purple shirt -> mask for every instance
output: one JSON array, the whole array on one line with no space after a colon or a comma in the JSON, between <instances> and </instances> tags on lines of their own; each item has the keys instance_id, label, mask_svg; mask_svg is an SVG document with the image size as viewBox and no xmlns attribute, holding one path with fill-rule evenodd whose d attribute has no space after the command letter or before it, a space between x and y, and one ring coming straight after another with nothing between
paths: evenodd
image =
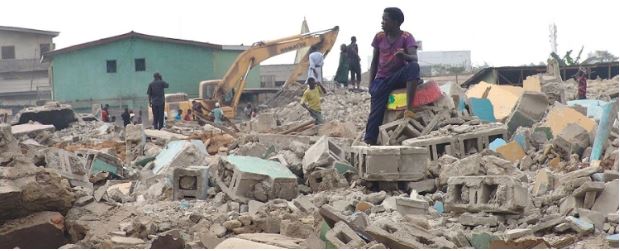
<instances>
[{"instance_id":1,"label":"purple shirt","mask_svg":"<svg viewBox=\"0 0 620 251\"><path fill-rule=\"evenodd\" d=\"M388 77L402 67L405 63L405 61L397 58L394 54L400 49L404 49L406 53L410 47L417 47L416 41L412 35L406 31L402 31L401 36L397 40L392 43L388 42L386 34L382 32L377 33L373 39L372 46L379 49L379 56L377 74L375 78L377 79L384 78Z\"/></svg>"}]
</instances>

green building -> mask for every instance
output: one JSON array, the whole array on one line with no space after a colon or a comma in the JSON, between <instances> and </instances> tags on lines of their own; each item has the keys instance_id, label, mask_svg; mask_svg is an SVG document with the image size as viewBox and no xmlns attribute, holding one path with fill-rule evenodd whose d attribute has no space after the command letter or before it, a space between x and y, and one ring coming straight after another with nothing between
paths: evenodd
<instances>
[{"instance_id":1,"label":"green building","mask_svg":"<svg viewBox=\"0 0 620 251\"><path fill-rule=\"evenodd\" d=\"M77 111L89 111L94 104L109 104L115 110L125 106L134 109L145 110L148 102L146 93L148 85L153 79L153 72L160 72L164 80L170 84L165 93L187 93L190 98L198 97L199 82L203 80L221 79L238 55L249 47L242 46L230 46L154 36L133 32L48 52L43 59L51 62L49 71L53 100L71 104ZM259 65L249 73L246 84L247 88L260 88Z\"/></svg>"}]
</instances>

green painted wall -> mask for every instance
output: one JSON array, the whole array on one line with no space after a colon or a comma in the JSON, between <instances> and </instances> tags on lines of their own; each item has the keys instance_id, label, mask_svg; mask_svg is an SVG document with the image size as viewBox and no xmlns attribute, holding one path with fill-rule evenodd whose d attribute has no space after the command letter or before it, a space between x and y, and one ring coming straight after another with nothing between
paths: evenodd
<instances>
[{"instance_id":1,"label":"green painted wall","mask_svg":"<svg viewBox=\"0 0 620 251\"><path fill-rule=\"evenodd\" d=\"M166 93L185 92L191 97L198 97L198 83L203 80L222 78L230 65L241 51L222 51L209 48L148 40L137 38L131 38L63 54L56 55L52 60L53 99L64 102L73 102L89 100L99 101L115 106L114 100L135 100L132 102L122 101L131 108L138 106L144 106L146 101L146 91L154 72L160 72L164 80L170 84L170 88L166 89ZM259 87L260 83L258 66L249 74L247 87ZM135 58L145 58L147 70L136 72L134 62ZM106 60L116 60L117 68L117 73L107 73Z\"/></svg>"}]
</instances>

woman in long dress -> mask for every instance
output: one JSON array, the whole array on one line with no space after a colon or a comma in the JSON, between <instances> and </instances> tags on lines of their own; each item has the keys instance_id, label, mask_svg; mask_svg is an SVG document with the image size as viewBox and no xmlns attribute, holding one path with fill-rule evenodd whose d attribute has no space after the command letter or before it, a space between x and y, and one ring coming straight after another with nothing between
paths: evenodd
<instances>
[{"instance_id":1,"label":"woman in long dress","mask_svg":"<svg viewBox=\"0 0 620 251\"><path fill-rule=\"evenodd\" d=\"M347 48L346 44L342 44L341 47L340 57L339 64L336 75L334 79L337 83L340 83L341 87L347 87L348 85L348 73L349 69L348 62Z\"/></svg>"}]
</instances>

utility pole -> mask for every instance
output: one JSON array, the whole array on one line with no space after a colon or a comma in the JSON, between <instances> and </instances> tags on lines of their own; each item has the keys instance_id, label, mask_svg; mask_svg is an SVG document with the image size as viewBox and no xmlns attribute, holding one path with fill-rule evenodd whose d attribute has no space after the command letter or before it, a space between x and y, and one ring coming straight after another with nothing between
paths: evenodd
<instances>
[{"instance_id":1,"label":"utility pole","mask_svg":"<svg viewBox=\"0 0 620 251\"><path fill-rule=\"evenodd\" d=\"M554 23L549 26L549 33L550 31L549 37L550 41L551 49L553 53L557 54L557 45L558 47L557 40L557 28L555 24L556 23Z\"/></svg>"}]
</instances>

